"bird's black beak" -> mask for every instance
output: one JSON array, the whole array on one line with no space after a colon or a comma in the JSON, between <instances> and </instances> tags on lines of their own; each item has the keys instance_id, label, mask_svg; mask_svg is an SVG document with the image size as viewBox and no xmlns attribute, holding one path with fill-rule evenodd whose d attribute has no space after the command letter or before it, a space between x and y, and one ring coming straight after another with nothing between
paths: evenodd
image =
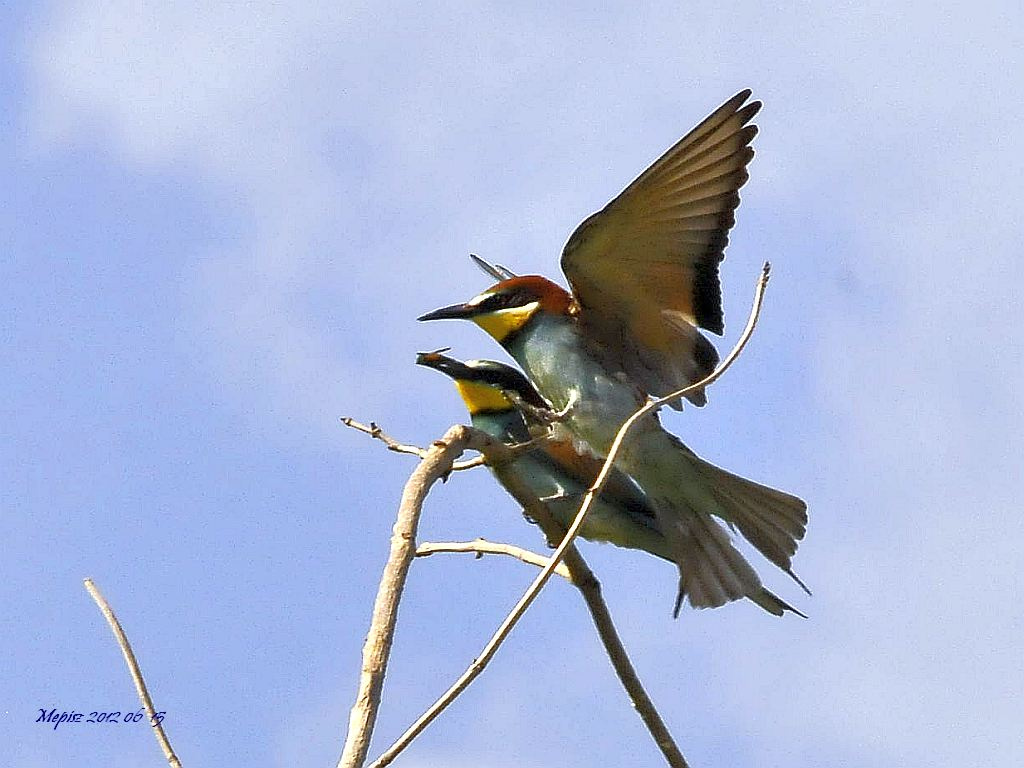
<instances>
[{"instance_id":1,"label":"bird's black beak","mask_svg":"<svg viewBox=\"0 0 1024 768\"><path fill-rule=\"evenodd\" d=\"M446 357L439 351L437 352L421 352L417 353L415 361L417 365L440 369L451 359Z\"/></svg>"},{"instance_id":2,"label":"bird's black beak","mask_svg":"<svg viewBox=\"0 0 1024 768\"><path fill-rule=\"evenodd\" d=\"M477 307L468 305L464 303L460 303L429 312L417 318L420 321L424 321L446 319L466 319L472 317L476 312Z\"/></svg>"},{"instance_id":3,"label":"bird's black beak","mask_svg":"<svg viewBox=\"0 0 1024 768\"><path fill-rule=\"evenodd\" d=\"M416 357L416 364L434 369L446 374L456 380L470 377L473 371L460 361L442 354L447 348L433 352L419 352Z\"/></svg>"}]
</instances>

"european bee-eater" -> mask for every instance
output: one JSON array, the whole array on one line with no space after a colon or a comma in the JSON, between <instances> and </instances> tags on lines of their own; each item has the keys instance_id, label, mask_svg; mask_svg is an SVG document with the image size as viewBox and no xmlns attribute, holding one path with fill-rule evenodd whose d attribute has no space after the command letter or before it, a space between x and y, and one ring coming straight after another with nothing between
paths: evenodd
<instances>
[{"instance_id":1,"label":"european bee-eater","mask_svg":"<svg viewBox=\"0 0 1024 768\"><path fill-rule=\"evenodd\" d=\"M419 319L469 318L496 339L521 366L539 392L563 417L579 448L605 456L620 426L651 396L661 396L700 380L716 366L718 352L698 328L722 333L723 322L718 271L753 151L749 145L757 131L749 122L761 106L744 90L720 107L656 161L602 210L588 217L569 238L560 260L573 294L544 278L532 275L505 279L465 303L430 312ZM714 607L763 590L759 577L712 515L735 527L772 562L792 576L791 560L806 529L806 505L799 498L731 474L701 459L662 427L655 414L639 423L619 455L617 465L638 483L650 500L680 573L679 595L696 607ZM687 396L699 406L706 402L703 390Z\"/></svg>"},{"instance_id":2,"label":"european bee-eater","mask_svg":"<svg viewBox=\"0 0 1024 768\"><path fill-rule=\"evenodd\" d=\"M508 394L513 392L521 402L544 410L547 404L525 377L512 367L494 361L476 360L462 362L438 353L419 353L416 363L443 372L453 380L469 412L474 427L510 445L525 443L531 439L531 419ZM600 470L602 462L588 453L578 452L570 440L549 436L510 463L490 468L504 486L512 475L546 505L552 516L563 528L568 528L577 513L585 494ZM613 469L603 492L596 500L579 533L585 539L612 543L622 547L642 550L672 562L674 558L669 543L661 532L656 514L645 494L626 474ZM805 616L765 588L748 597L767 612L780 616L787 610Z\"/></svg>"}]
</instances>

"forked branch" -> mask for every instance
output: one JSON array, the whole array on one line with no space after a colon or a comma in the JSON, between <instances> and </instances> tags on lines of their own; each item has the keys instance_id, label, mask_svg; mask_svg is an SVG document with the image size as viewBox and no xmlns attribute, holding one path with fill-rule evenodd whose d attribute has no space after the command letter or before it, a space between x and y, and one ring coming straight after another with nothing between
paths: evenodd
<instances>
[{"instance_id":1,"label":"forked branch","mask_svg":"<svg viewBox=\"0 0 1024 768\"><path fill-rule=\"evenodd\" d=\"M755 290L753 305L745 328L733 349L714 371L702 380L657 399L652 399L628 418L619 429L598 475L586 494L578 512L549 561L484 647L479 656L456 681L370 768L381 768L390 763L405 746L450 704L483 669L550 577L554 570L566 555L594 503L595 498L603 489L622 445L636 423L662 406L708 386L721 377L735 361L750 339L759 317L770 273L770 264L765 262ZM677 762L669 761L674 767L686 765L680 753Z\"/></svg>"},{"instance_id":2,"label":"forked branch","mask_svg":"<svg viewBox=\"0 0 1024 768\"><path fill-rule=\"evenodd\" d=\"M583 593L597 598L594 603L589 597L587 602L603 642L621 645L599 593L599 584L573 546L573 542L597 497L604 488L621 447L636 423L662 406L708 386L721 377L739 356L752 334L758 320L771 267L766 261L757 285L753 305L745 328L733 350L711 374L699 381L660 398L650 400L621 425L598 474L588 491L572 523L562 536L560 543L539 574L470 666L453 684L370 768L382 768L387 765L479 675L563 560ZM609 651L614 664L635 705L654 736L669 764L674 768L686 768L687 764L643 690L623 649L620 660ZM558 527L542 504L513 486L510 491L544 530L551 540L557 538ZM346 761L344 754L338 768L361 768L373 720L364 734L354 733L356 709L354 707L346 750L354 739L365 738L366 743L357 759ZM491 441L495 454L500 453L502 446ZM448 434L457 429L474 432L465 428L452 427ZM380 686L378 682L375 695L379 700ZM488 449L476 447L487 456ZM380 668L380 682L383 678L383 664ZM393 632L394 615L390 625ZM447 471L451 471L452 457Z\"/></svg>"}]
</instances>

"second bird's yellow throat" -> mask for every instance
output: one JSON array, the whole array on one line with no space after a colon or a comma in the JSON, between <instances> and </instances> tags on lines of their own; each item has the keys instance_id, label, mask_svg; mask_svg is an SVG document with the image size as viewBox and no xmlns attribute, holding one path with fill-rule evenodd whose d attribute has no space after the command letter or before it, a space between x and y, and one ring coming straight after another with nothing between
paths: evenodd
<instances>
[{"instance_id":1,"label":"second bird's yellow throat","mask_svg":"<svg viewBox=\"0 0 1024 768\"><path fill-rule=\"evenodd\" d=\"M475 316L470 319L500 343L507 337L522 328L533 315L539 306L539 302L535 301L522 306L509 308Z\"/></svg>"},{"instance_id":2,"label":"second bird's yellow throat","mask_svg":"<svg viewBox=\"0 0 1024 768\"><path fill-rule=\"evenodd\" d=\"M500 390L492 386L468 380L456 380L456 386L458 391L471 415L488 411L495 411L499 412L511 410L514 406L507 396Z\"/></svg>"}]
</instances>

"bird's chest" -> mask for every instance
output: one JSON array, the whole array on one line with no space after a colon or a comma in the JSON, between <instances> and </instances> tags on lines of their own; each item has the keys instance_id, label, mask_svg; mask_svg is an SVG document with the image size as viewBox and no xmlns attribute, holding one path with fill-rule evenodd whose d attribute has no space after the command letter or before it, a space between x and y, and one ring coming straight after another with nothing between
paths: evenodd
<instances>
[{"instance_id":1,"label":"bird's chest","mask_svg":"<svg viewBox=\"0 0 1024 768\"><path fill-rule=\"evenodd\" d=\"M511 351L539 391L559 411L569 403L574 403L566 423L571 432L588 443L597 454L604 454L619 426L644 402L643 393L620 371L614 370L601 350L579 335L574 325L569 323L550 324L539 326L532 334L525 335Z\"/></svg>"}]
</instances>

